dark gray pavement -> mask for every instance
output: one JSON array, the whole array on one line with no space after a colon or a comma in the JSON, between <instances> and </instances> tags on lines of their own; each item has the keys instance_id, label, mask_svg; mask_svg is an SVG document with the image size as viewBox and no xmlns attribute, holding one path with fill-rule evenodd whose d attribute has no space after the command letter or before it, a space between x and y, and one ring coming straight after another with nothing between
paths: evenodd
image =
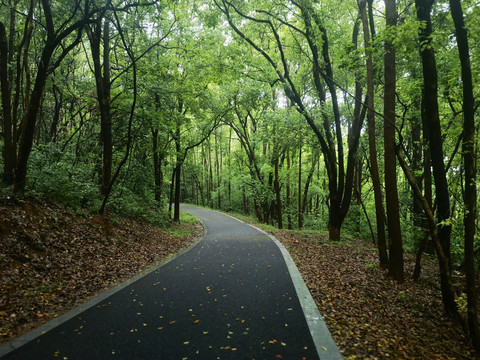
<instances>
[{"instance_id":1,"label":"dark gray pavement","mask_svg":"<svg viewBox=\"0 0 480 360\"><path fill-rule=\"evenodd\" d=\"M289 255L273 238L253 227L218 212L183 205L182 210L192 213L203 221L207 228L207 234L195 247L132 282L124 284L30 334L0 348L0 358L5 359L280 359L342 359Z\"/></svg>"}]
</instances>

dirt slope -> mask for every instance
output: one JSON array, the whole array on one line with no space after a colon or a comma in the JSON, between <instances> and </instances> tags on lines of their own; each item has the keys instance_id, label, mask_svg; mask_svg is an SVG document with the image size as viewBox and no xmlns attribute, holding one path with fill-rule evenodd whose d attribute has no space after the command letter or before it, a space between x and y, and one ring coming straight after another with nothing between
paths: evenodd
<instances>
[{"instance_id":1,"label":"dirt slope","mask_svg":"<svg viewBox=\"0 0 480 360\"><path fill-rule=\"evenodd\" d=\"M169 235L146 223L126 218L82 215L74 214L61 205L48 202L40 202L31 200L23 201L12 198L0 199L0 344L3 344L84 302L96 294L138 273L177 252L191 243L194 237L183 238ZM182 226L190 228L196 236L202 234L202 227L198 224Z\"/></svg>"}]
</instances>

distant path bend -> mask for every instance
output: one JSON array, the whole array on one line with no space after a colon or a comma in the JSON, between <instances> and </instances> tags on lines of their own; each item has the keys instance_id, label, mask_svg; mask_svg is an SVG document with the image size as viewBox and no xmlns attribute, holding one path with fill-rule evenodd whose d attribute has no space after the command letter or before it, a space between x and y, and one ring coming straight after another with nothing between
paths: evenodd
<instances>
[{"instance_id":1,"label":"distant path bend","mask_svg":"<svg viewBox=\"0 0 480 360\"><path fill-rule=\"evenodd\" d=\"M338 359L342 358L288 252L272 237L258 229L222 213L190 206L182 205L182 210L197 216L206 226L207 234L196 246L137 280L127 284L74 312L63 321L43 329L48 331L43 335L32 333L0 348L1 359L258 359Z\"/></svg>"}]
</instances>

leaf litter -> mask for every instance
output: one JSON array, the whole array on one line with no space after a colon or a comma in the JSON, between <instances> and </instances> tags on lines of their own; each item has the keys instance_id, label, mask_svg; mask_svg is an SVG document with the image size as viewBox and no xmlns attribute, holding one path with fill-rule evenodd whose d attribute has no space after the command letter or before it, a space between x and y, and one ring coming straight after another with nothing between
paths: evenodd
<instances>
[{"instance_id":1,"label":"leaf litter","mask_svg":"<svg viewBox=\"0 0 480 360\"><path fill-rule=\"evenodd\" d=\"M438 266L436 260L424 255L422 262L422 273L420 281L416 283L409 279L403 284L395 283L378 265L378 257L374 245L363 240L343 240L337 243L329 242L325 236L292 231L272 230L273 234L289 251L304 279L340 351L345 359L472 359L478 358L468 347L462 327L444 315L438 278ZM408 279L413 272L415 260L414 254L405 255L405 275Z\"/></svg>"},{"instance_id":2,"label":"leaf litter","mask_svg":"<svg viewBox=\"0 0 480 360\"><path fill-rule=\"evenodd\" d=\"M193 239L182 239L164 233L150 225L133 219L124 218L114 223L110 217L96 216L91 217L73 214L61 205L34 201L22 202L0 200L0 345L9 341L83 303L96 294L120 281L127 279L188 245ZM436 261L424 257L421 280L416 284L409 280L401 286L388 278L378 265L376 251L372 245L361 240L330 243L324 237L296 232L279 231L273 230L274 234L290 252L342 354L347 359L472 359L476 358L467 345L462 329L443 314ZM406 275L413 273L414 258L406 253ZM195 233L198 237L203 229L197 224Z\"/></svg>"},{"instance_id":3,"label":"leaf litter","mask_svg":"<svg viewBox=\"0 0 480 360\"><path fill-rule=\"evenodd\" d=\"M136 219L109 216L73 214L62 205L45 201L6 199L0 199L0 346L9 341L87 301L95 295L125 280L154 265L192 243L195 237L200 236L203 230L200 224L190 225L179 225L184 230L191 230L194 235L187 238L181 238L166 233L145 222Z\"/></svg>"}]
</instances>

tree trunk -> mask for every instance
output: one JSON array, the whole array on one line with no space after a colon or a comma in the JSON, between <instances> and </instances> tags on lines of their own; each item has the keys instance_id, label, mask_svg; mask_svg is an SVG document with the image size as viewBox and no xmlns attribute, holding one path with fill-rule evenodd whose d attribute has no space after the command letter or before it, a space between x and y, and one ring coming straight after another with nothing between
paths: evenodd
<instances>
[{"instance_id":1,"label":"tree trunk","mask_svg":"<svg viewBox=\"0 0 480 360\"><path fill-rule=\"evenodd\" d=\"M359 6L363 25L364 41L367 54L366 62L367 70L367 116L368 128L369 148L370 170L374 192L375 209L377 224L377 243L379 254L380 265L383 269L388 267L388 257L385 232L385 223L383 203L383 197L381 191L381 186L378 166L376 144L375 116L374 109L374 82L373 63L370 50L368 50L371 45L368 23L365 7L365 2L359 0Z\"/></svg>"},{"instance_id":2,"label":"tree trunk","mask_svg":"<svg viewBox=\"0 0 480 360\"><path fill-rule=\"evenodd\" d=\"M299 229L303 229L303 215L302 210L303 212L302 201L302 144L300 144L299 151L299 155L298 162L299 160L298 169L298 220L298 225Z\"/></svg>"},{"instance_id":3,"label":"tree trunk","mask_svg":"<svg viewBox=\"0 0 480 360\"><path fill-rule=\"evenodd\" d=\"M441 243L441 236L440 232L442 226L438 224L434 217L433 211L427 200L422 194L415 177L413 173L406 163L404 157L403 153L400 147L396 147L396 154L406 178L415 194L419 200L421 204L425 214L438 258L439 262L440 277L446 281L442 285L442 295L443 297L443 291L449 292L447 296L455 300L456 294L453 285L450 270L450 262L443 250L443 247ZM457 313L456 306L455 308L455 316Z\"/></svg>"},{"instance_id":4,"label":"tree trunk","mask_svg":"<svg viewBox=\"0 0 480 360\"><path fill-rule=\"evenodd\" d=\"M213 189L213 169L212 162L211 149L209 145L208 147L208 157L209 177L209 195L208 202L210 207L213 208L213 193L212 195Z\"/></svg>"},{"instance_id":5,"label":"tree trunk","mask_svg":"<svg viewBox=\"0 0 480 360\"><path fill-rule=\"evenodd\" d=\"M422 62L424 86L424 98L427 127L429 128L429 144L435 185L437 209L437 219L440 224L439 237L443 252L447 260L446 264L440 263L442 297L445 310L448 314L453 315L457 314L457 308L455 303L453 294L448 290L448 281L446 277L451 270L450 239L451 232L449 192L443 153L443 142L440 123L438 104L437 71L435 56L433 47L431 43L432 26L430 13L432 8L433 0L415 0L418 19L427 25L420 30L420 41L421 47L420 51Z\"/></svg>"},{"instance_id":6,"label":"tree trunk","mask_svg":"<svg viewBox=\"0 0 480 360\"><path fill-rule=\"evenodd\" d=\"M423 253L426 249L427 243L429 239L429 233L424 231L425 223L422 208L420 201L412 190L412 210L414 233L414 241L416 249L416 259L414 272L412 277L415 282L419 280L421 272L421 258ZM421 139L422 129L421 122L419 116L414 116L411 122L412 155L412 170L415 175L416 180L421 192L423 187L422 182L426 175L425 171L421 172L423 167L422 162L422 137ZM421 103L419 104L415 104L415 108L421 108ZM429 201L429 205L431 206L431 201Z\"/></svg>"},{"instance_id":7,"label":"tree trunk","mask_svg":"<svg viewBox=\"0 0 480 360\"><path fill-rule=\"evenodd\" d=\"M281 194L280 190L279 175L279 157L277 153L277 151L275 151L274 168L274 185L276 197L276 211L278 227L279 229L283 229L283 222Z\"/></svg>"},{"instance_id":8,"label":"tree trunk","mask_svg":"<svg viewBox=\"0 0 480 360\"><path fill-rule=\"evenodd\" d=\"M384 68L384 78L385 82L384 99L384 146L385 180L385 193L387 216L387 224L389 243L389 275L399 282L404 282L404 270L403 249L398 196L395 145L396 116L395 112L396 106L396 97L395 99L396 84L395 47L388 39L385 43ZM385 0L386 27L395 27L397 22L397 13L395 0Z\"/></svg>"},{"instance_id":9,"label":"tree trunk","mask_svg":"<svg viewBox=\"0 0 480 360\"><path fill-rule=\"evenodd\" d=\"M287 160L287 169L286 190L286 198L287 218L287 227L290 231L293 227L292 222L291 209L290 210L291 203L291 199L290 178L290 171L291 165L290 154L290 150L288 147L286 156Z\"/></svg>"},{"instance_id":10,"label":"tree trunk","mask_svg":"<svg viewBox=\"0 0 480 360\"><path fill-rule=\"evenodd\" d=\"M47 78L48 69L55 46L49 35L47 41L44 47L37 71L37 74L33 90L31 94L30 100L22 121L23 124L20 135L18 159L17 166L15 173L15 190L21 193L25 190L28 161L30 153L32 148L36 124L38 114Z\"/></svg>"},{"instance_id":11,"label":"tree trunk","mask_svg":"<svg viewBox=\"0 0 480 360\"><path fill-rule=\"evenodd\" d=\"M249 214L248 210L248 206L246 192L245 186L243 186L242 189L242 198L243 212L246 216L247 215Z\"/></svg>"},{"instance_id":12,"label":"tree trunk","mask_svg":"<svg viewBox=\"0 0 480 360\"><path fill-rule=\"evenodd\" d=\"M476 229L477 209L476 172L475 137L474 101L472 75L468 39L464 21L463 12L460 0L450 0L450 5L451 13L455 26L456 36L461 67L463 90L463 113L464 117L463 136L463 157L465 177L464 202L465 209L464 214L464 244L466 283L467 305L467 317L468 329L471 342L476 351L480 351L480 334L478 324L478 316L477 303L474 246L474 242Z\"/></svg>"},{"instance_id":13,"label":"tree trunk","mask_svg":"<svg viewBox=\"0 0 480 360\"><path fill-rule=\"evenodd\" d=\"M54 84L53 84L52 88L52 92L54 96L55 102L54 108L54 112L51 125L50 126L49 137L49 141L56 142L57 140L57 129L58 125L60 122L61 115L61 111L63 104L63 94L61 90Z\"/></svg>"},{"instance_id":14,"label":"tree trunk","mask_svg":"<svg viewBox=\"0 0 480 360\"><path fill-rule=\"evenodd\" d=\"M329 241L340 241L340 236L341 220L340 222L341 217L340 214L337 214L337 209L333 208L330 208L329 215L328 229L329 233Z\"/></svg>"},{"instance_id":15,"label":"tree trunk","mask_svg":"<svg viewBox=\"0 0 480 360\"><path fill-rule=\"evenodd\" d=\"M229 132L229 136L228 155L228 167L229 171L228 180L228 210L232 210L231 195L232 191L231 190L231 152L232 134L232 130L230 127Z\"/></svg>"},{"instance_id":16,"label":"tree trunk","mask_svg":"<svg viewBox=\"0 0 480 360\"><path fill-rule=\"evenodd\" d=\"M163 174L161 162L161 158L159 154L158 141L158 129L152 129L152 141L153 149L154 171L154 181L155 185L154 192L155 200L159 203L161 200L162 195L163 179Z\"/></svg>"},{"instance_id":17,"label":"tree trunk","mask_svg":"<svg viewBox=\"0 0 480 360\"><path fill-rule=\"evenodd\" d=\"M94 66L94 72L97 94L97 99L100 111L101 130L100 137L100 141L103 147L103 163L100 184L100 188L101 194L105 195L110 181L112 172L113 154L112 125L110 92L111 88L110 73L110 47L109 21L105 18L103 32L102 36L102 22L100 19L88 32L91 48L92 59ZM101 59L101 42L103 38L103 66Z\"/></svg>"},{"instance_id":18,"label":"tree trunk","mask_svg":"<svg viewBox=\"0 0 480 360\"><path fill-rule=\"evenodd\" d=\"M177 128L175 134L175 141L176 159L176 163L174 171L175 173L174 196L174 212L173 221L179 223L180 221L180 201L181 179L181 168L183 160L181 153L180 132L180 126L181 125L177 124Z\"/></svg>"},{"instance_id":19,"label":"tree trunk","mask_svg":"<svg viewBox=\"0 0 480 360\"><path fill-rule=\"evenodd\" d=\"M4 161L3 178L4 185L14 185L14 173L16 166L16 146L14 136L14 123L12 118L11 99L11 84L9 80L8 61L8 44L6 30L4 24L0 21L0 86L2 98L2 128L4 140L3 157Z\"/></svg>"},{"instance_id":20,"label":"tree trunk","mask_svg":"<svg viewBox=\"0 0 480 360\"><path fill-rule=\"evenodd\" d=\"M316 153L312 155L312 165L307 176L303 192L302 209L302 214L306 214L308 196L308 192L313 176L315 172L316 165L318 158L318 154ZM316 152L315 150L313 151Z\"/></svg>"},{"instance_id":21,"label":"tree trunk","mask_svg":"<svg viewBox=\"0 0 480 360\"><path fill-rule=\"evenodd\" d=\"M221 192L220 187L221 185L220 176L221 168L220 170L221 164L219 160L219 148L218 143L217 134L214 135L215 143L215 162L217 186L217 201L218 209L221 209Z\"/></svg>"},{"instance_id":22,"label":"tree trunk","mask_svg":"<svg viewBox=\"0 0 480 360\"><path fill-rule=\"evenodd\" d=\"M174 196L175 182L176 172L176 168L174 167L172 171L171 181L170 185L169 198L169 206L168 211L170 220L172 218L171 213L172 215L172 205L174 202Z\"/></svg>"},{"instance_id":23,"label":"tree trunk","mask_svg":"<svg viewBox=\"0 0 480 360\"><path fill-rule=\"evenodd\" d=\"M123 32L119 25L117 28L121 38L124 48L127 53L132 64L133 86L133 99L131 104L129 117L128 124L127 137L127 141L125 153L118 165L115 172L111 178L106 190L104 197L103 202L99 211L102 215L104 211L109 197L114 184L119 175L122 168L127 161L130 154L130 150L132 146L132 127L134 118L137 99L137 67L136 58L127 44L124 37ZM104 35L109 37L108 30ZM116 19L118 24L118 19L115 14Z\"/></svg>"}]
</instances>

